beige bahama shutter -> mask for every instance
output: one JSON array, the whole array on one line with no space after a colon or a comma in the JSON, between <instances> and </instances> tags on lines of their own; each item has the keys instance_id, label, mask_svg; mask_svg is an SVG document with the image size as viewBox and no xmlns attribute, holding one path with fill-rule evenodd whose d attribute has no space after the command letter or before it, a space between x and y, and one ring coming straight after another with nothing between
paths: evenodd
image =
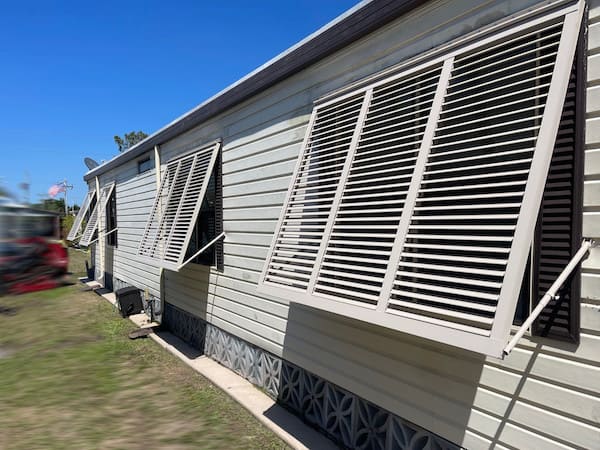
<instances>
[{"instance_id":1,"label":"beige bahama shutter","mask_svg":"<svg viewBox=\"0 0 600 450\"><path fill-rule=\"evenodd\" d=\"M115 186L114 182L101 188L98 200L94 208L91 213L79 244L83 246L89 246L93 241L94 232L98 229L98 219L99 211L102 211L102 208L105 208Z\"/></svg>"},{"instance_id":2,"label":"beige bahama shutter","mask_svg":"<svg viewBox=\"0 0 600 450\"><path fill-rule=\"evenodd\" d=\"M210 177L215 165L220 148L220 141L177 159L168 163L164 174L138 250L138 255L149 258L166 269L177 271L181 268L199 211L206 192Z\"/></svg>"},{"instance_id":3,"label":"beige bahama shutter","mask_svg":"<svg viewBox=\"0 0 600 450\"><path fill-rule=\"evenodd\" d=\"M87 193L82 205L81 206L70 230L67 236L67 240L74 241L78 236L84 219L93 201L96 196L96 190L92 190Z\"/></svg>"},{"instance_id":4,"label":"beige bahama shutter","mask_svg":"<svg viewBox=\"0 0 600 450\"><path fill-rule=\"evenodd\" d=\"M260 281L260 289L303 304L493 356L500 356L509 334L558 129L583 10L577 4L502 30L426 63L314 107L307 134Z\"/></svg>"}]
</instances>

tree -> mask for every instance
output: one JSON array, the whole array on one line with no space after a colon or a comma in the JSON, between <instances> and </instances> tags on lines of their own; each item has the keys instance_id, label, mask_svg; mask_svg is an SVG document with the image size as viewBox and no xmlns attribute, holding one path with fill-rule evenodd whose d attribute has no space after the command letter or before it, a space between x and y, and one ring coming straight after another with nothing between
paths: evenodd
<instances>
[{"instance_id":1,"label":"tree","mask_svg":"<svg viewBox=\"0 0 600 450\"><path fill-rule=\"evenodd\" d=\"M148 135L142 131L132 131L128 133L125 133L123 137L116 135L114 137L114 141L118 148L120 152L126 151L128 149L146 138Z\"/></svg>"},{"instance_id":2,"label":"tree","mask_svg":"<svg viewBox=\"0 0 600 450\"><path fill-rule=\"evenodd\" d=\"M66 237L69 233L73 225L75 218L75 217L71 215L68 215L61 218L61 236L65 236Z\"/></svg>"}]
</instances>

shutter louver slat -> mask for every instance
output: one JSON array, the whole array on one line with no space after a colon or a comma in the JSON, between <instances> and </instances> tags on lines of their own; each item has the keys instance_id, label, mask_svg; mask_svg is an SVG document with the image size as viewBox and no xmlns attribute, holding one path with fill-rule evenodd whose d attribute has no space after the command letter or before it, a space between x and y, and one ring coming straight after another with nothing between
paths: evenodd
<instances>
[{"instance_id":1,"label":"shutter louver slat","mask_svg":"<svg viewBox=\"0 0 600 450\"><path fill-rule=\"evenodd\" d=\"M482 280L472 279L466 279L448 276L443 276L431 274L427 274L422 272L418 272L410 273L412 272L399 271L398 274L419 279L423 279L441 281L445 281L453 283L460 284L479 286L497 288L501 288L501 283Z\"/></svg>"},{"instance_id":2,"label":"shutter louver slat","mask_svg":"<svg viewBox=\"0 0 600 450\"><path fill-rule=\"evenodd\" d=\"M530 48L530 44L534 43L539 46L539 43L545 39L553 39L557 40L560 38L561 30L556 28L556 20L551 20L545 25L535 27L530 31L522 33L516 33L516 36L505 40L506 44L505 50L499 50L498 53L490 54L486 48L478 50L471 51L472 61L467 62L462 66L466 68L475 65L479 65L482 61L493 60L515 51L519 51Z\"/></svg>"},{"instance_id":3,"label":"shutter louver slat","mask_svg":"<svg viewBox=\"0 0 600 450\"><path fill-rule=\"evenodd\" d=\"M561 129L573 125L570 117L557 118L565 93L565 62L572 60L575 46L573 34L579 26L583 10L580 3L533 18L529 23L514 21L514 28L505 28L444 55L315 107L305 140L259 284L261 291L280 296L280 288L288 288L289 300L500 358L506 342L527 255L527 240L534 228L531 216L540 205L542 181L546 179L549 141L569 151L572 138ZM571 188L563 171L572 170L572 162L558 152L547 183L554 188L544 199L546 236L550 239L569 239L568 225L560 215L570 213L566 197ZM550 282L568 248L560 245L545 249L539 261L548 267L540 279L540 289ZM335 108L343 107L348 121L348 103L356 100L353 128L346 121L335 127ZM327 133L314 129L326 118ZM556 314L561 325L565 314ZM320 142L331 132L329 142ZM555 129L561 123L557 139Z\"/></svg>"},{"instance_id":4,"label":"shutter louver slat","mask_svg":"<svg viewBox=\"0 0 600 450\"><path fill-rule=\"evenodd\" d=\"M72 241L76 239L85 217L93 201L96 196L96 191L92 190L87 193L85 198L80 208L71 228L67 237L67 240Z\"/></svg>"}]
</instances>

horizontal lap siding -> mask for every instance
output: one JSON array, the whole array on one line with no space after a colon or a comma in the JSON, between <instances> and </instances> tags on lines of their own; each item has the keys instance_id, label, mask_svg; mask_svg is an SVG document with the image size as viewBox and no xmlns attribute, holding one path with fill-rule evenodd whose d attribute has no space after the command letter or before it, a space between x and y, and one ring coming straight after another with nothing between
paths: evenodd
<instances>
[{"instance_id":1,"label":"horizontal lap siding","mask_svg":"<svg viewBox=\"0 0 600 450\"><path fill-rule=\"evenodd\" d=\"M156 191L156 177L154 169L141 174L137 174L137 161L132 161L102 176L101 185L116 179L117 218L118 234L118 246L114 251L114 255L112 271L114 277L143 290L148 289L149 293L156 296L160 296L160 275L158 267L150 265L137 257L137 251L145 225L153 204ZM106 271L111 272L108 266Z\"/></svg>"},{"instance_id":2,"label":"horizontal lap siding","mask_svg":"<svg viewBox=\"0 0 600 450\"><path fill-rule=\"evenodd\" d=\"M583 230L584 236L600 239L600 1L596 0L590 2L590 11L588 35L588 65L586 114L587 112L584 182L584 209ZM589 258L583 262L582 281L582 296L585 300L582 313L582 327L591 331L600 331L600 248L593 249Z\"/></svg>"},{"instance_id":3,"label":"horizontal lap siding","mask_svg":"<svg viewBox=\"0 0 600 450\"><path fill-rule=\"evenodd\" d=\"M584 202L583 233L585 237L600 240L600 94L600 0L591 0L589 4L587 93L586 104L586 132L584 174L584 190L583 194ZM582 337L600 342L600 248L597 247L590 252L590 256L583 262L582 275L582 312L581 319ZM600 426L600 408L596 407L592 414L595 420L593 425ZM600 358L600 348L594 356L598 372L595 376L600 377L600 370L598 362ZM600 446L600 432L598 432L596 446ZM600 396L599 392L595 391L596 401Z\"/></svg>"},{"instance_id":4,"label":"horizontal lap siding","mask_svg":"<svg viewBox=\"0 0 600 450\"><path fill-rule=\"evenodd\" d=\"M284 299L257 293L257 284L285 196L315 98L405 58L431 48L472 29L526 7L526 2L435 2L377 32L366 39L317 64L161 147L163 162L212 139L223 138L223 193L225 244L225 268L223 273L197 265L188 265L179 273L165 271L165 296L166 300L253 344L270 351L458 444L471 448L487 448L492 444L517 448L564 448L570 446L593 448L600 442L598 423L600 411L600 327L597 310L600 274L597 252L586 263L584 272L581 344L577 348L548 340L525 338L505 361L487 359L456 349L293 304ZM588 136L598 136L588 141L586 156L586 209L583 228L586 235L600 236L598 200L593 180L600 180L600 131L592 131L588 123ZM127 222L135 223L135 213L131 210ZM590 120L600 120L600 113L591 113ZM600 85L600 81L590 81L590 86ZM128 244L136 236L127 234Z\"/></svg>"}]
</instances>

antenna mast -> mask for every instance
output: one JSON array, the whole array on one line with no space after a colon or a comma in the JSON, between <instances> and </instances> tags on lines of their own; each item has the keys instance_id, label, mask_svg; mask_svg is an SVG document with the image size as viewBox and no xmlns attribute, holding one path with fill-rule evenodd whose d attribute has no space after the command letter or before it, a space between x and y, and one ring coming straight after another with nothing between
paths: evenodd
<instances>
[{"instance_id":1,"label":"antenna mast","mask_svg":"<svg viewBox=\"0 0 600 450\"><path fill-rule=\"evenodd\" d=\"M58 184L62 184L62 185L64 189L64 200L65 212L65 216L69 215L68 214L68 211L67 194L68 189L73 189L74 186L68 184L67 179L65 179L61 182L56 183Z\"/></svg>"}]
</instances>

